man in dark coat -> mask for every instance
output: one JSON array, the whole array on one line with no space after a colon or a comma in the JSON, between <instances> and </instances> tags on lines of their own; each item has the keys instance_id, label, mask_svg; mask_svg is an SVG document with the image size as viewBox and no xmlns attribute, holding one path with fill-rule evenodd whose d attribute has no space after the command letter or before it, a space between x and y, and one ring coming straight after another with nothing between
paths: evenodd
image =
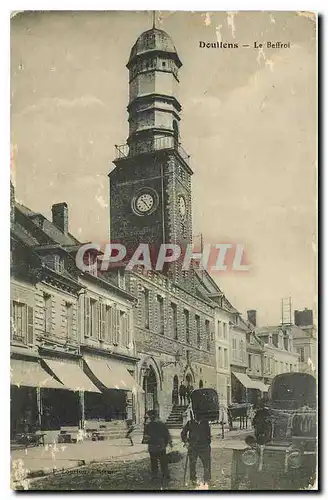
<instances>
[{"instance_id":1,"label":"man in dark coat","mask_svg":"<svg viewBox=\"0 0 328 500\"><path fill-rule=\"evenodd\" d=\"M151 473L153 481L157 479L158 471L158 463L159 461L162 475L162 483L166 484L169 479L167 455L166 454L166 448L169 444L172 449L172 439L166 424L158 419L157 413L155 410L151 410L146 413L150 421L144 426L144 432L143 443L148 445L148 450L150 457Z\"/></svg>"},{"instance_id":2,"label":"man in dark coat","mask_svg":"<svg viewBox=\"0 0 328 500\"><path fill-rule=\"evenodd\" d=\"M185 425L181 433L181 438L184 444L188 446L188 452L190 468L190 479L194 487L197 483L196 472L196 464L198 457L201 459L204 470L204 483L208 484L211 479L211 435L210 426L208 422L204 420L190 419Z\"/></svg>"},{"instance_id":3,"label":"man in dark coat","mask_svg":"<svg viewBox=\"0 0 328 500\"><path fill-rule=\"evenodd\" d=\"M179 388L180 405L182 406L186 404L186 387L182 381Z\"/></svg>"}]
</instances>

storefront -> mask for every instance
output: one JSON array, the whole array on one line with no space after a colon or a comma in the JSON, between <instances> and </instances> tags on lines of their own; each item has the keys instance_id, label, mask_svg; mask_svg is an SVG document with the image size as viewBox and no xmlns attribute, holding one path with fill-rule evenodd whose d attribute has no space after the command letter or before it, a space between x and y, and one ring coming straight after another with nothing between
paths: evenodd
<instances>
[{"instance_id":1,"label":"storefront","mask_svg":"<svg viewBox=\"0 0 328 500\"><path fill-rule=\"evenodd\" d=\"M143 391L129 372L126 366L118 360L104 357L84 356L84 371L97 387L101 388L102 395L86 394L85 403L85 411L86 419L90 420L95 419L103 419L107 421L116 420L135 419L135 414L136 400L139 393Z\"/></svg>"},{"instance_id":2,"label":"storefront","mask_svg":"<svg viewBox=\"0 0 328 500\"><path fill-rule=\"evenodd\" d=\"M42 392L42 430L54 430L69 426L77 426L82 429L85 418L85 399L88 394L100 394L100 390L96 387L83 371L80 365L80 361L75 359L55 359L43 358L42 362L44 366L63 386L62 390L54 389L44 389Z\"/></svg>"},{"instance_id":3,"label":"storefront","mask_svg":"<svg viewBox=\"0 0 328 500\"><path fill-rule=\"evenodd\" d=\"M34 432L41 429L42 421L42 416L41 395L44 390L62 390L63 386L60 382L56 380L42 368L40 361L36 356L28 359L11 358L11 438L20 433Z\"/></svg>"},{"instance_id":4,"label":"storefront","mask_svg":"<svg viewBox=\"0 0 328 500\"><path fill-rule=\"evenodd\" d=\"M263 395L263 394L267 392L268 388L262 381L256 380L251 379L248 375L244 373L232 372L232 395L234 402L239 403L250 403L256 406Z\"/></svg>"}]
</instances>

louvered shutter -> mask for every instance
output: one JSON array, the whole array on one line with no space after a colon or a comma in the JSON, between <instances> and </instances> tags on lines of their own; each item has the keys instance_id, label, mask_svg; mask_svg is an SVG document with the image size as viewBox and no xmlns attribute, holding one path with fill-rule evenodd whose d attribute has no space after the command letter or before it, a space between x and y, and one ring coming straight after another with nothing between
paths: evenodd
<instances>
[{"instance_id":1,"label":"louvered shutter","mask_svg":"<svg viewBox=\"0 0 328 500\"><path fill-rule=\"evenodd\" d=\"M27 306L27 343L29 344L33 344L34 338L34 333L33 314L33 307L29 306Z\"/></svg>"},{"instance_id":2,"label":"louvered shutter","mask_svg":"<svg viewBox=\"0 0 328 500\"><path fill-rule=\"evenodd\" d=\"M120 311L117 307L116 310L116 326L115 330L116 334L116 344L119 345L121 341L121 332L120 315Z\"/></svg>"},{"instance_id":3,"label":"louvered shutter","mask_svg":"<svg viewBox=\"0 0 328 500\"><path fill-rule=\"evenodd\" d=\"M84 298L84 336L86 337L90 337L90 328L91 324L90 317L90 298L86 296Z\"/></svg>"},{"instance_id":4,"label":"louvered shutter","mask_svg":"<svg viewBox=\"0 0 328 500\"><path fill-rule=\"evenodd\" d=\"M112 309L112 343L115 345L117 345L117 315L116 306L113 306Z\"/></svg>"},{"instance_id":5,"label":"louvered shutter","mask_svg":"<svg viewBox=\"0 0 328 500\"><path fill-rule=\"evenodd\" d=\"M106 318L106 305L102 303L100 305L99 311L100 315L99 320L99 340L103 341L105 340L105 336Z\"/></svg>"},{"instance_id":6,"label":"louvered shutter","mask_svg":"<svg viewBox=\"0 0 328 500\"><path fill-rule=\"evenodd\" d=\"M107 306L107 340L109 344L112 344L113 342L113 309L111 306Z\"/></svg>"},{"instance_id":7,"label":"louvered shutter","mask_svg":"<svg viewBox=\"0 0 328 500\"><path fill-rule=\"evenodd\" d=\"M131 346L130 345L132 341L131 323L131 317L132 311L128 311L126 319L127 325L127 346Z\"/></svg>"},{"instance_id":8,"label":"louvered shutter","mask_svg":"<svg viewBox=\"0 0 328 500\"><path fill-rule=\"evenodd\" d=\"M99 302L95 302L94 304L95 320L94 322L95 326L95 331L91 334L95 337L93 338L99 339L100 325L100 304Z\"/></svg>"}]
</instances>

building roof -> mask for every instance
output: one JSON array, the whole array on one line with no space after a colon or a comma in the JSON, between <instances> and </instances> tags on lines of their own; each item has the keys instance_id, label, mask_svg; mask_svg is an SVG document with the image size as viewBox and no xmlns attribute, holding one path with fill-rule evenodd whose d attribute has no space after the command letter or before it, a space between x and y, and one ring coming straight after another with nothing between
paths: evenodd
<instances>
[{"instance_id":1,"label":"building roof","mask_svg":"<svg viewBox=\"0 0 328 500\"><path fill-rule=\"evenodd\" d=\"M23 205L16 202L16 209L17 209L26 216L37 226L43 231L46 235L57 243L64 246L70 246L80 244L80 242L73 236L69 233L65 234L43 215L43 214L35 212L31 210L27 207Z\"/></svg>"},{"instance_id":2,"label":"building roof","mask_svg":"<svg viewBox=\"0 0 328 500\"><path fill-rule=\"evenodd\" d=\"M137 57L145 54L159 51L171 54L176 61L178 67L183 66L178 56L177 51L171 38L165 31L158 29L153 27L153 28L146 31L141 34L138 38L136 42L132 47L129 60L128 65Z\"/></svg>"}]
</instances>

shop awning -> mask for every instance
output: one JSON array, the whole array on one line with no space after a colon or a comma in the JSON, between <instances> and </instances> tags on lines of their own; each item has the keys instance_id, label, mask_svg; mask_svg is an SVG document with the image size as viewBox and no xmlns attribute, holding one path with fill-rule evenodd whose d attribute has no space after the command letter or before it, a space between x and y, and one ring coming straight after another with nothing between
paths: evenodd
<instances>
[{"instance_id":1,"label":"shop awning","mask_svg":"<svg viewBox=\"0 0 328 500\"><path fill-rule=\"evenodd\" d=\"M77 363L64 360L51 360L42 358L43 360L60 381L64 384L65 388L69 390L76 391L101 392L92 382L89 378L83 371Z\"/></svg>"},{"instance_id":2,"label":"shop awning","mask_svg":"<svg viewBox=\"0 0 328 500\"><path fill-rule=\"evenodd\" d=\"M261 392L268 392L269 386L265 385L263 382L259 381L257 381L258 387L260 391L261 389Z\"/></svg>"},{"instance_id":3,"label":"shop awning","mask_svg":"<svg viewBox=\"0 0 328 500\"><path fill-rule=\"evenodd\" d=\"M103 385L109 389L114 389L138 392L143 392L142 388L138 385L134 379L129 373L125 367L118 362L113 360L103 360L86 356L83 358L94 375Z\"/></svg>"},{"instance_id":4,"label":"shop awning","mask_svg":"<svg viewBox=\"0 0 328 500\"><path fill-rule=\"evenodd\" d=\"M11 359L11 385L19 387L23 386L32 387L48 388L61 389L65 389L65 387L53 377L46 372L37 361L28 361L16 359Z\"/></svg>"},{"instance_id":5,"label":"shop awning","mask_svg":"<svg viewBox=\"0 0 328 500\"><path fill-rule=\"evenodd\" d=\"M256 389L262 391L262 392L268 390L263 388L266 387L261 381L252 380L248 375L243 373L233 372L233 374L241 383L246 389Z\"/></svg>"},{"instance_id":6,"label":"shop awning","mask_svg":"<svg viewBox=\"0 0 328 500\"><path fill-rule=\"evenodd\" d=\"M125 390L129 390L135 392L144 392L144 391L124 366L117 361L113 360L108 361L108 366L113 373L115 373L115 376L119 378L119 383Z\"/></svg>"}]
</instances>

